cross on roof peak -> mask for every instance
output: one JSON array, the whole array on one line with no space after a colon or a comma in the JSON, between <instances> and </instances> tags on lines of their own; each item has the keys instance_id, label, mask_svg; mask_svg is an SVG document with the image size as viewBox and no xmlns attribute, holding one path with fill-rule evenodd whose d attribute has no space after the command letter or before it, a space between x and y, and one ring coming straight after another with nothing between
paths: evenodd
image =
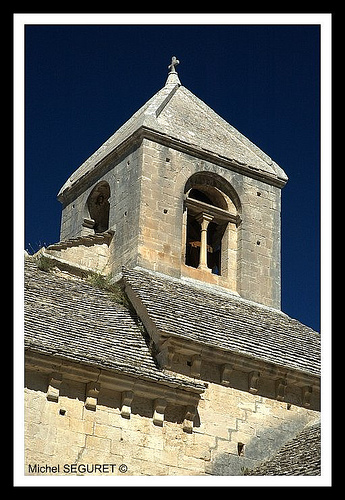
<instances>
[{"instance_id":1,"label":"cross on roof peak","mask_svg":"<svg viewBox=\"0 0 345 500\"><path fill-rule=\"evenodd\" d=\"M171 63L168 67L169 71L169 75L171 73L177 73L175 67L179 64L179 60L175 57L177 56L172 56Z\"/></svg>"},{"instance_id":2,"label":"cross on roof peak","mask_svg":"<svg viewBox=\"0 0 345 500\"><path fill-rule=\"evenodd\" d=\"M176 66L179 64L179 60L174 55L171 59L171 63L168 67L169 73L168 71L168 75L165 86L166 85L181 85L181 83L179 79L178 74L176 70Z\"/></svg>"}]
</instances>

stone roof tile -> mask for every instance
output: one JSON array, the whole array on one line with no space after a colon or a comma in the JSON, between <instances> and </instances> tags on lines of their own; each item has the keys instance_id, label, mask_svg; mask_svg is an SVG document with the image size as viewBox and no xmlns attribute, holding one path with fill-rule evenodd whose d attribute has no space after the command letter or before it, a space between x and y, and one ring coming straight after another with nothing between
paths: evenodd
<instances>
[{"instance_id":1,"label":"stone roof tile","mask_svg":"<svg viewBox=\"0 0 345 500\"><path fill-rule=\"evenodd\" d=\"M165 374L162 370L158 369L138 323L138 317L122 305L113 301L109 292L97 288L79 279L63 273L46 272L38 269L36 263L31 259L25 259L24 325L25 331L24 344L26 348L42 354L57 356L62 358L124 373L164 383L193 388L202 388L201 384L195 384L184 379Z\"/></svg>"},{"instance_id":2,"label":"stone roof tile","mask_svg":"<svg viewBox=\"0 0 345 500\"><path fill-rule=\"evenodd\" d=\"M266 461L247 473L247 475L256 476L279 476L283 475L300 476L312 476L321 474L321 428L320 421L306 426L298 435L283 446L275 456Z\"/></svg>"},{"instance_id":3,"label":"stone roof tile","mask_svg":"<svg viewBox=\"0 0 345 500\"><path fill-rule=\"evenodd\" d=\"M320 335L307 326L279 311L238 297L230 292L206 286L201 282L174 278L137 268L133 270L124 270L124 281L131 288L145 307L150 318L159 330L169 336L175 336L227 351L237 353L280 366L318 376L320 372Z\"/></svg>"}]
</instances>

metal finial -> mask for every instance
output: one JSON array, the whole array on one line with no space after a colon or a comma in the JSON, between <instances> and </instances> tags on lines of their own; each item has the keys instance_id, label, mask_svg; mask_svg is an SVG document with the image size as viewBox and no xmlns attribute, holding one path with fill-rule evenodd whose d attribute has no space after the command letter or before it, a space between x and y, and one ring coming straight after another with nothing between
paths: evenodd
<instances>
[{"instance_id":1,"label":"metal finial","mask_svg":"<svg viewBox=\"0 0 345 500\"><path fill-rule=\"evenodd\" d=\"M171 73L177 73L175 68L179 63L179 61L174 55L171 60L171 64L168 67L169 71L169 75Z\"/></svg>"}]
</instances>

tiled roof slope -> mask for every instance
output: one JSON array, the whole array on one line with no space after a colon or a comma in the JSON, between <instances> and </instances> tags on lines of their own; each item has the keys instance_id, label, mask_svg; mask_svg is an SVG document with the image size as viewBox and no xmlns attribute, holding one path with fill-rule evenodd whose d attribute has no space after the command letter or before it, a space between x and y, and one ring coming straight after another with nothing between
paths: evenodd
<instances>
[{"instance_id":1,"label":"tiled roof slope","mask_svg":"<svg viewBox=\"0 0 345 500\"><path fill-rule=\"evenodd\" d=\"M158 330L170 336L178 336L189 340L247 356L280 366L318 376L320 372L320 335L305 325L281 312L240 298L228 292L213 288L185 279L176 279L137 268L133 270L124 270L124 278L126 285L130 287L145 307L149 316Z\"/></svg>"},{"instance_id":2,"label":"tiled roof slope","mask_svg":"<svg viewBox=\"0 0 345 500\"><path fill-rule=\"evenodd\" d=\"M313 476L321 474L321 446L320 442L321 436L321 429L320 422L307 426L293 439L283 446L273 458L264 462L253 470L248 472L247 475L256 476L278 476L283 475L300 476Z\"/></svg>"},{"instance_id":3,"label":"tiled roof slope","mask_svg":"<svg viewBox=\"0 0 345 500\"><path fill-rule=\"evenodd\" d=\"M189 387L197 387L192 382L165 374L157 368L142 334L136 322L136 317L125 307L111 300L109 292L97 288L79 279L40 270L32 259L25 259L25 321L25 347L41 354L55 356L77 362L144 378L165 384Z\"/></svg>"}]
</instances>

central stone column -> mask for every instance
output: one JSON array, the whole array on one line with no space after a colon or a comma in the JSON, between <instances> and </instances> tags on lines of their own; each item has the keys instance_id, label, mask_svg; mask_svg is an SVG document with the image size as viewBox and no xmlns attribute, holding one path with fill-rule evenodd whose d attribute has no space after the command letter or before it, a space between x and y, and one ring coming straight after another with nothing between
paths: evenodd
<instances>
[{"instance_id":1,"label":"central stone column","mask_svg":"<svg viewBox=\"0 0 345 500\"><path fill-rule=\"evenodd\" d=\"M200 253L199 264L198 269L205 270L211 272L211 269L207 265L207 231L209 223L213 220L214 217L206 213L201 213L195 218L201 225L201 240Z\"/></svg>"}]
</instances>

